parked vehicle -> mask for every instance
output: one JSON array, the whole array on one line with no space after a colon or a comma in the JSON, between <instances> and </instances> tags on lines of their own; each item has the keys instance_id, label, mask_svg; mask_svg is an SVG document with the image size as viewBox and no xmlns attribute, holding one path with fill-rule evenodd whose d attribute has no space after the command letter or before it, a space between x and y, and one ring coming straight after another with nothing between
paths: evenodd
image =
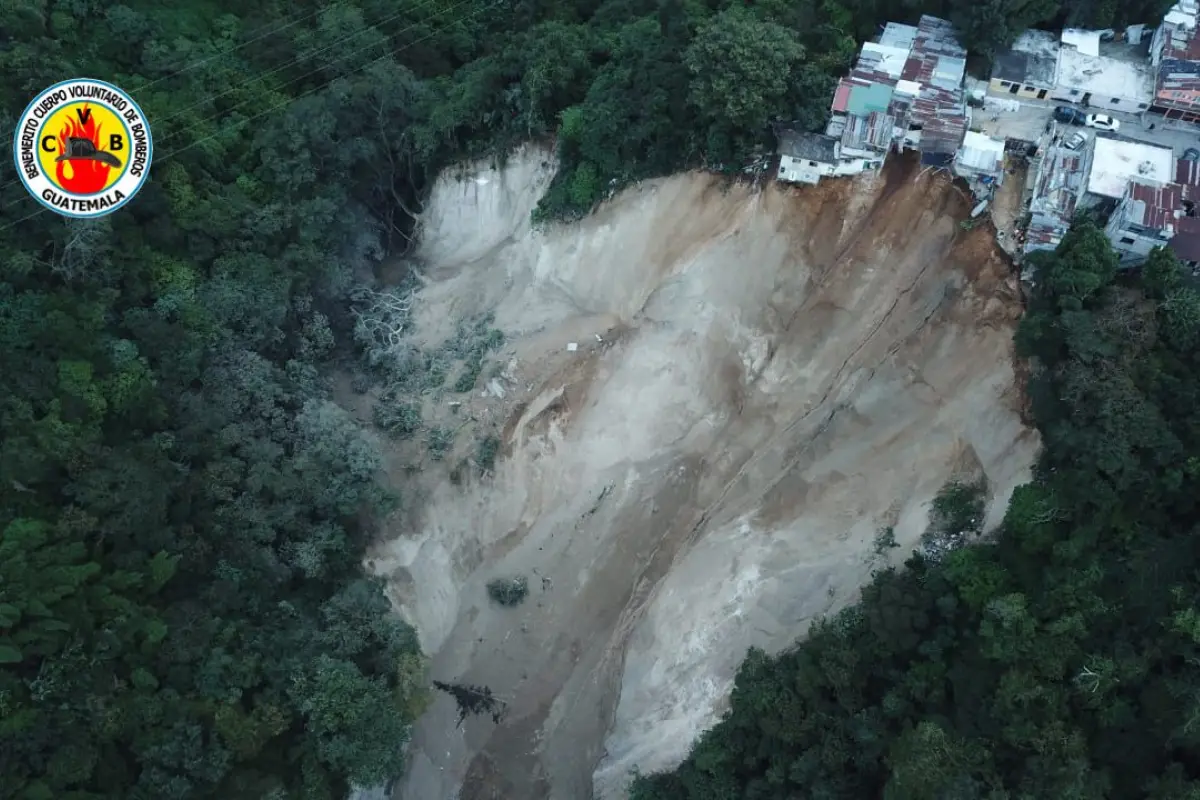
<instances>
[{"instance_id":1,"label":"parked vehicle","mask_svg":"<svg viewBox=\"0 0 1200 800\"><path fill-rule=\"evenodd\" d=\"M1076 131L1065 138L1063 145L1066 149L1074 151L1077 150L1086 143L1087 138L1083 133Z\"/></svg>"},{"instance_id":2,"label":"parked vehicle","mask_svg":"<svg viewBox=\"0 0 1200 800\"><path fill-rule=\"evenodd\" d=\"M1119 128L1119 121L1107 115L1101 114L1091 114L1087 115L1085 124L1089 127L1107 131L1117 131Z\"/></svg>"},{"instance_id":3,"label":"parked vehicle","mask_svg":"<svg viewBox=\"0 0 1200 800\"><path fill-rule=\"evenodd\" d=\"M1086 124L1086 115L1076 109L1066 106L1057 106L1054 111L1054 118L1057 122L1065 124L1077 125L1081 126Z\"/></svg>"},{"instance_id":4,"label":"parked vehicle","mask_svg":"<svg viewBox=\"0 0 1200 800\"><path fill-rule=\"evenodd\" d=\"M1183 160L1196 161L1200 160L1200 149L1194 148L1187 148L1184 152L1182 158Z\"/></svg>"}]
</instances>

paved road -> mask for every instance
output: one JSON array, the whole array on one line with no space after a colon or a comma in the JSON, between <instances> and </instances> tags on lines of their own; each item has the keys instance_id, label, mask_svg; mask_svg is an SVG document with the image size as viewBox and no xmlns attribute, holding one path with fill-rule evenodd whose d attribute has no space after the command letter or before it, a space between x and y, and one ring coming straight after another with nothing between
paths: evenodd
<instances>
[{"instance_id":1,"label":"paved road","mask_svg":"<svg viewBox=\"0 0 1200 800\"><path fill-rule=\"evenodd\" d=\"M1009 111L995 108L973 109L973 126L992 136L1017 138L1037 141L1044 132L1055 106L1062 104L1058 102L1021 100L1019 110ZM1101 111L1120 121L1121 125L1118 134L1123 137L1169 147L1180 157L1188 147L1200 148L1200 126L1176 121L1164 121L1159 115L1147 114L1144 119L1139 115L1120 112ZM1012 101L1012 96L1004 95L1003 99ZM996 94L988 97L1002 97Z\"/></svg>"}]
</instances>

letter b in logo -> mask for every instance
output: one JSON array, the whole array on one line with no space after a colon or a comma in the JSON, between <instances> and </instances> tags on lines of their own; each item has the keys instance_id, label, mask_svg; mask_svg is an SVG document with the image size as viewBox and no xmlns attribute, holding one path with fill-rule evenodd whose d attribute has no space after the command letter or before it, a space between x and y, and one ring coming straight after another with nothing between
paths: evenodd
<instances>
[{"instance_id":1,"label":"letter b in logo","mask_svg":"<svg viewBox=\"0 0 1200 800\"><path fill-rule=\"evenodd\" d=\"M118 151L122 150L124 146L123 137L121 134L111 134L109 140L109 145L108 149L111 151Z\"/></svg>"}]
</instances>

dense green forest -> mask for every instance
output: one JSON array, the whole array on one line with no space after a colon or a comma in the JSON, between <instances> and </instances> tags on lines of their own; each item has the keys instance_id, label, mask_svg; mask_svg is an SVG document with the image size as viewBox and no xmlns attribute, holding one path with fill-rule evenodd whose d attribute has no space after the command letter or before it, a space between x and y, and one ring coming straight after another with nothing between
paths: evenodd
<instances>
[{"instance_id":1,"label":"dense green forest","mask_svg":"<svg viewBox=\"0 0 1200 800\"><path fill-rule=\"evenodd\" d=\"M1103 26L1155 16L1163 2L827 0L738 4L692 0L356 0L352 2L9 0L0 15L0 122L10 130L30 98L58 80L84 76L112 81L133 95L150 119L157 149L150 182L127 208L100 220L74 222L40 210L10 172L0 185L0 798L340 798L350 782L377 783L399 772L409 723L423 706L428 680L411 630L390 615L380 587L359 573L361 552L387 510L406 500L378 487L379 453L371 436L329 399L329 367L352 359L350 297L385 253L404 253L414 233L413 216L437 171L466 155L503 154L520 141L556 136L563 169L539 212L550 218L583 213L621 183L689 165L738 166L769 142L769 121L821 125L833 81L881 22L939 12L961 23L969 44L986 55L1028 25L1054 21ZM1053 705L1099 703L1161 670L1153 695L1103 705L1119 731L1102 744L1119 760L1146 753L1186 765L1187 724L1146 737L1138 720L1194 702L1174 677L1188 666L1187 546L1166 532L1185 523L1191 464L1172 459L1192 443L1177 417L1190 398L1183 342L1193 306L1164 284L1158 323L1128 352L1107 309L1125 295L1080 270L1095 285L1074 310L1044 307L1026 328L1031 348L1059 348L1058 364L1122 364L1111 373L1072 372L1072 392L1107 404L1070 417L1046 398L1048 465L1077 484L1038 483L1013 505L1013 541L1040 554L1055 552L1069 581L1049 586L1025 560L1011 567L990 549L956 557L982 613L1013 659L1029 651L1010 631L1050 629L1065 642L1084 629L1095 688L1074 672L1053 691L1039 680L1081 662L1064 642L1062 660L1017 672L1005 701L1036 711L1012 737L1043 737L1047 764L1067 770L1061 747L1082 748L1037 726L1069 724ZM959 628L939 617L951 576L918 566L871 589L908 598L911 615L888 609L905 637L870 639L850 617L814 637L850 660L876 646L894 653L869 687L937 684L933 666L905 673L905 646L952 652ZM886 723L864 685L846 683L845 702L861 694L863 714L851 724L829 688L821 690L831 756L771 768L771 776L825 776L838 763L835 787L877 785L888 731L916 718L920 688L895 688ZM783 756L801 734L780 725L777 739L755 738L731 723L706 740L693 764L663 786L711 785L738 797L740 781L764 781L771 748ZM1011 754L971 745L981 736L932 710L887 758L922 758L921 737L943 737L950 758L981 759L974 776L1010 775ZM738 709L756 703L769 727L787 695L752 693L791 668L752 657L739 690ZM1154 574L1151 589L1112 609L1053 612L1078 594ZM977 711L1001 663L988 652L954 663ZM844 749L859 729L878 738L858 755ZM992 737L1010 717L979 719ZM1070 558L1105 559L1082 573ZM1120 573L1106 553L1130 553ZM1113 768L1114 787L1134 780Z\"/></svg>"},{"instance_id":2,"label":"dense green forest","mask_svg":"<svg viewBox=\"0 0 1200 800\"><path fill-rule=\"evenodd\" d=\"M1039 798L1194 800L1200 797L1200 545L1197 529L1200 491L1200 294L1169 252L1159 249L1137 277L1117 277L1116 260L1101 230L1087 223L1072 231L1056 253L1038 257L1039 282L1018 332L1018 348L1035 366L1028 390L1045 447L1033 482L1015 491L998 538L933 559L916 553L903 571L883 571L865 592L861 603L816 626L807 640L775 658L753 651L738 674L730 714L701 740L677 772L639 778L632 793L636 800L824 800L877 797L899 800L1011 800ZM935 535L968 531L979 515L950 513L934 519Z\"/></svg>"}]
</instances>

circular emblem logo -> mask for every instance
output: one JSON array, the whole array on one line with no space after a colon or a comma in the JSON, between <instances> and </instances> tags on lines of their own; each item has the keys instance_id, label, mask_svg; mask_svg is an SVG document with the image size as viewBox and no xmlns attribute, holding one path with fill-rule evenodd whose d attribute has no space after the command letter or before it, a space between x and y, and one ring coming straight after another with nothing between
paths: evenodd
<instances>
[{"instance_id":1,"label":"circular emblem logo","mask_svg":"<svg viewBox=\"0 0 1200 800\"><path fill-rule=\"evenodd\" d=\"M135 101L122 90L106 82L92 79L74 79L55 84L38 95L21 115L13 141L16 168L27 190L46 207L69 218L93 218L107 215L123 206L140 190L147 178L152 158L153 144L148 122Z\"/></svg>"}]
</instances>

